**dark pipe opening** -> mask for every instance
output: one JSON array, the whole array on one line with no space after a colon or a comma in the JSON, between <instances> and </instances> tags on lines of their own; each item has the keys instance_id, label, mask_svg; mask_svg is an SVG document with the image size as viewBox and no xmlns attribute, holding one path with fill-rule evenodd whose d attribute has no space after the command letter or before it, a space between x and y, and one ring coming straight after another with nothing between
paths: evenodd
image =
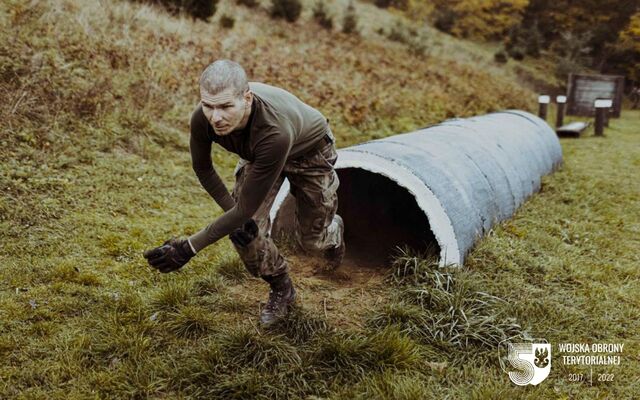
<instances>
[{"instance_id":1,"label":"dark pipe opening","mask_svg":"<svg viewBox=\"0 0 640 400\"><path fill-rule=\"evenodd\" d=\"M387 177L357 168L337 169L340 182L338 191L339 201L338 214L342 217L345 224L345 239L347 250L345 259L354 261L361 265L382 266L389 266L393 255L397 254L396 246L407 246L415 250L439 256L440 249L430 227L427 217L419 207L413 195L395 182Z\"/></svg>"},{"instance_id":2,"label":"dark pipe opening","mask_svg":"<svg viewBox=\"0 0 640 400\"><path fill-rule=\"evenodd\" d=\"M393 256L397 254L397 246L406 246L423 254L439 257L440 249L430 227L429 221L410 192L387 177L358 168L346 168L336 170L340 180L338 192L339 202L338 213L343 219L345 226L345 234L346 250L345 261L353 266L372 267L385 267L390 265ZM295 199L289 194L278 211L271 233L278 240L291 235L295 211Z\"/></svg>"}]
</instances>

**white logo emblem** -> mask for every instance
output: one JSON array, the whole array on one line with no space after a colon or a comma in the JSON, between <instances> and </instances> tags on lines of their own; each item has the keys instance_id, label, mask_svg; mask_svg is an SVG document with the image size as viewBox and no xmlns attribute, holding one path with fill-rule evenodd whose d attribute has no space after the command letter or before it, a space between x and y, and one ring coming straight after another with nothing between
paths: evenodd
<instances>
[{"instance_id":1,"label":"white logo emblem","mask_svg":"<svg viewBox=\"0 0 640 400\"><path fill-rule=\"evenodd\" d=\"M537 385L547 378L550 372L551 366L551 345L548 343L507 343L508 353L507 360L511 368L507 372L512 382L520 386L529 385Z\"/></svg>"}]
</instances>

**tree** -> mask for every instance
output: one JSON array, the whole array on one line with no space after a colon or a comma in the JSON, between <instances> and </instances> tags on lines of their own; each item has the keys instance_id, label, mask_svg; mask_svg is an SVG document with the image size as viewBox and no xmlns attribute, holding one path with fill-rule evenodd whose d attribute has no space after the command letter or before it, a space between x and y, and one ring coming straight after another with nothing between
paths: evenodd
<instances>
[{"instance_id":1,"label":"tree","mask_svg":"<svg viewBox=\"0 0 640 400\"><path fill-rule=\"evenodd\" d=\"M617 42L611 46L611 53L610 60L612 64L618 67L614 72L619 72L623 73L630 79L636 82L640 82L640 12L636 12L630 19L628 24L619 34Z\"/></svg>"},{"instance_id":2,"label":"tree","mask_svg":"<svg viewBox=\"0 0 640 400\"><path fill-rule=\"evenodd\" d=\"M630 18L640 7L640 0L610 0L605 2L600 0L531 0L526 8L522 19L521 26L527 28L537 23L542 37L543 47L548 47L562 39L562 34L570 32L577 37L589 33L591 37L588 44L591 49L589 54L592 58L594 67L601 69L606 64L610 49L608 45L614 43L618 38L618 34L628 23Z\"/></svg>"},{"instance_id":3,"label":"tree","mask_svg":"<svg viewBox=\"0 0 640 400\"><path fill-rule=\"evenodd\" d=\"M501 39L508 31L512 27L520 22L523 13L529 0L435 0L435 8L432 17L437 28L457 36L484 39Z\"/></svg>"}]
</instances>

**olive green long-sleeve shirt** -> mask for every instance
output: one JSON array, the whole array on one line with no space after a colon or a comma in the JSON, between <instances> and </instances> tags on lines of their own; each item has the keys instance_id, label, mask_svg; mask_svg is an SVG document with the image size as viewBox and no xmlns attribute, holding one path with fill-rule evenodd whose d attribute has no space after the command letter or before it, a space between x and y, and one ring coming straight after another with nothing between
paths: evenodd
<instances>
[{"instance_id":1,"label":"olive green long-sleeve shirt","mask_svg":"<svg viewBox=\"0 0 640 400\"><path fill-rule=\"evenodd\" d=\"M328 125L328 120L317 110L304 103L292 94L282 89L256 82L250 82L249 86L254 95L251 114L245 129L233 132L225 136L218 136L206 118L200 104L193 113L191 123L190 148L193 168L203 187L222 208L225 212L206 227L188 238L193 250L198 251L226 236L252 217L262 203L281 172L287 159L296 157L311 149L325 134L332 135ZM211 147L213 142L253 163L236 203L214 168L211 157Z\"/></svg>"}]
</instances>

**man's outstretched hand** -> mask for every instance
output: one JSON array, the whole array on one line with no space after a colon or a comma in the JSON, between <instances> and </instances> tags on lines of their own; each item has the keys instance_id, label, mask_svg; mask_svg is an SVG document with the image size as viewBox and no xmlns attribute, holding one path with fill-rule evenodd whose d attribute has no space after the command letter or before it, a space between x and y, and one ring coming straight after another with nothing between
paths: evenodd
<instances>
[{"instance_id":1,"label":"man's outstretched hand","mask_svg":"<svg viewBox=\"0 0 640 400\"><path fill-rule=\"evenodd\" d=\"M163 245L150 250L145 251L143 255L147 259L149 264L163 273L167 273L177 270L183 266L195 255L192 250L187 240L172 238L163 243Z\"/></svg>"},{"instance_id":2,"label":"man's outstretched hand","mask_svg":"<svg viewBox=\"0 0 640 400\"><path fill-rule=\"evenodd\" d=\"M255 239L258 235L258 226L253 219L249 219L242 227L235 230L229 235L230 240L238 247L245 247Z\"/></svg>"}]
</instances>

